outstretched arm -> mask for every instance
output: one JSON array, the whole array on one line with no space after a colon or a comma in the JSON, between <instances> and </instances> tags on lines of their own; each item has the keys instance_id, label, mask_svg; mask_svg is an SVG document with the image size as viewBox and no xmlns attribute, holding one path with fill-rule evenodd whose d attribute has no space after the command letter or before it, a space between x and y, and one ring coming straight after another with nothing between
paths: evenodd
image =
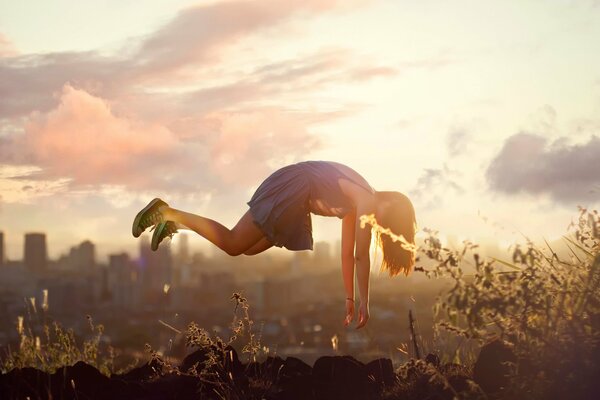
<instances>
[{"instance_id":1,"label":"outstretched arm","mask_svg":"<svg viewBox=\"0 0 600 400\"><path fill-rule=\"evenodd\" d=\"M354 267L356 263L356 272L359 292L361 301L359 311L359 317L357 329L365 326L369 318L369 290L370 258L371 230L367 227L360 229L360 216L376 213L377 203L372 193L368 193L365 189L344 179L340 179L338 183L345 194L352 199L355 206L353 211L347 214L343 220L342 245L342 259L346 292L349 297L353 298ZM354 302L347 301L347 326L351 320L354 310Z\"/></svg>"},{"instance_id":2,"label":"outstretched arm","mask_svg":"<svg viewBox=\"0 0 600 400\"><path fill-rule=\"evenodd\" d=\"M344 322L345 326L348 326L353 319L354 309L354 265L355 261L354 257L355 237L355 229L356 211L351 211L342 220L341 256L343 280L346 294L346 318Z\"/></svg>"},{"instance_id":3,"label":"outstretched arm","mask_svg":"<svg viewBox=\"0 0 600 400\"><path fill-rule=\"evenodd\" d=\"M360 215L369 214L373 212L374 205L370 202L365 202L357 204L355 223L355 243L356 241L355 257L358 287L361 301L359 309L359 317L357 329L365 326L369 318L369 288L370 266L370 254L369 254L371 239L371 231L368 225L363 228L360 227Z\"/></svg>"}]
</instances>

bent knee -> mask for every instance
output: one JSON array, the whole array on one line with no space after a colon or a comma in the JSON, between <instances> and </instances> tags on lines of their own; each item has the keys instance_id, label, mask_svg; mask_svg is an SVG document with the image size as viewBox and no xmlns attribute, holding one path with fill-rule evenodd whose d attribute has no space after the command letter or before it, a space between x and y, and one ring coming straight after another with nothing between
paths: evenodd
<instances>
[{"instance_id":1,"label":"bent knee","mask_svg":"<svg viewBox=\"0 0 600 400\"><path fill-rule=\"evenodd\" d=\"M231 248L233 249L227 249L226 252L229 256L238 256L242 254L245 254L243 249L235 248Z\"/></svg>"}]
</instances>

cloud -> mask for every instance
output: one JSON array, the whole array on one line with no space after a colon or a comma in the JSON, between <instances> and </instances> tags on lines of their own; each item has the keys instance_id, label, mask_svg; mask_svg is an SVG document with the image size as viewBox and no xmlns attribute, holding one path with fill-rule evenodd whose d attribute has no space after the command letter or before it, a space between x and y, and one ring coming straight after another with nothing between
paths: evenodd
<instances>
[{"instance_id":1,"label":"cloud","mask_svg":"<svg viewBox=\"0 0 600 400\"><path fill-rule=\"evenodd\" d=\"M127 66L126 61L110 57L101 56L95 52L66 52L35 55L24 55L16 57L0 59L0 117L5 119L22 117L34 111L48 111L56 105L56 98L52 95L60 92L64 84L69 83L106 98L113 97L127 90L133 82L127 79L133 75Z\"/></svg>"},{"instance_id":2,"label":"cloud","mask_svg":"<svg viewBox=\"0 0 600 400\"><path fill-rule=\"evenodd\" d=\"M314 91L320 88L339 83L370 79L380 76L389 76L395 73L392 68L371 66L345 49L333 48L319 50L310 54L300 54L297 58L280 61L260 66L243 77L230 83L203 88L183 93L177 98L179 108L188 114L200 111L204 112L239 106L259 101L280 102L282 97L291 94L296 96Z\"/></svg>"},{"instance_id":3,"label":"cloud","mask_svg":"<svg viewBox=\"0 0 600 400\"><path fill-rule=\"evenodd\" d=\"M277 84L281 83L307 85L311 87L323 85L324 83L368 80L380 76L393 76L398 73L394 67L371 65L365 62L363 58L343 48L325 48L313 54L300 55L296 58L269 64L260 67L252 73L251 79L265 84Z\"/></svg>"},{"instance_id":4,"label":"cloud","mask_svg":"<svg viewBox=\"0 0 600 400\"><path fill-rule=\"evenodd\" d=\"M307 132L306 126L288 115L273 108L266 109L243 113L231 113L221 112L210 116L219 127L220 134L219 138L212 148L211 157L214 172L228 182L244 183L249 186L253 184L258 176L265 178L275 168L296 161L318 147L320 143L318 139ZM269 160L270 163L256 162L258 160ZM244 168L239 167L244 164Z\"/></svg>"},{"instance_id":5,"label":"cloud","mask_svg":"<svg viewBox=\"0 0 600 400\"><path fill-rule=\"evenodd\" d=\"M569 204L586 201L598 201L600 194L593 189L600 183L600 139L596 136L592 136L586 143L571 144L568 138L562 137L550 143L548 139L539 135L521 132L510 137L506 140L501 150L491 162L486 172L486 177L491 190L507 194L527 193L532 194L547 194L559 202Z\"/></svg>"},{"instance_id":6,"label":"cloud","mask_svg":"<svg viewBox=\"0 0 600 400\"><path fill-rule=\"evenodd\" d=\"M277 107L263 108L237 112L214 112L203 116L203 125L210 128L201 142L181 139L165 126L143 121L131 115L123 116L115 114L109 102L66 84L56 108L47 113L36 113L26 122L24 134L1 139L0 158L4 164L21 165L35 165L39 169L9 178L26 182L67 179L70 188L86 188L104 185L123 185L133 191L146 189L192 192L199 189L210 190L228 185L249 186L268 173L274 165L299 159L317 147L319 142L308 130L309 124L301 117Z\"/></svg>"},{"instance_id":7,"label":"cloud","mask_svg":"<svg viewBox=\"0 0 600 400\"><path fill-rule=\"evenodd\" d=\"M471 137L470 133L464 128L460 127L453 127L449 132L446 138L446 144L449 157L455 157L465 152L470 141Z\"/></svg>"},{"instance_id":8,"label":"cloud","mask_svg":"<svg viewBox=\"0 0 600 400\"><path fill-rule=\"evenodd\" d=\"M184 9L174 18L157 31L144 40L134 58L143 71L150 74L163 73L182 67L200 63L204 65L219 60L220 53L246 35L270 29L299 14L307 15L322 13L343 5L342 1L309 0L294 2L283 0L259 0L257 1L230 1L207 5L200 5ZM349 2L351 6L358 2Z\"/></svg>"},{"instance_id":9,"label":"cloud","mask_svg":"<svg viewBox=\"0 0 600 400\"><path fill-rule=\"evenodd\" d=\"M0 58L11 57L18 55L18 52L16 48L13 44L4 34L0 33Z\"/></svg>"},{"instance_id":10,"label":"cloud","mask_svg":"<svg viewBox=\"0 0 600 400\"><path fill-rule=\"evenodd\" d=\"M25 175L29 178L34 178L43 180L65 178L70 178L73 186L105 184L127 184L137 188L147 185L149 179L156 180L165 179L165 173L169 172L169 164L175 162L179 143L173 134L164 127L146 123L135 119L123 118L114 115L107 102L66 84L63 89L58 107L46 114L39 113L32 115L25 126L24 133L7 139L1 153L4 163L36 165L41 168L40 172Z\"/></svg>"},{"instance_id":11,"label":"cloud","mask_svg":"<svg viewBox=\"0 0 600 400\"><path fill-rule=\"evenodd\" d=\"M365 1L324 1L310 0L298 2L279 0L254 0L250 1L232 1L190 7L182 10L173 18L156 31L144 37L134 38L116 55L104 55L96 51L52 53L20 56L0 59L0 119L22 116L32 111L47 111L56 105L51 94L59 91L67 81L103 98L114 98L145 90L152 86L189 86L197 83L200 74L206 82L214 78L215 73L222 79L222 67L216 73L211 67L222 66L228 50L243 39L273 29L297 16L315 15L335 10L356 7ZM0 36L0 56L9 42ZM383 74L386 66L378 66Z\"/></svg>"},{"instance_id":12,"label":"cloud","mask_svg":"<svg viewBox=\"0 0 600 400\"><path fill-rule=\"evenodd\" d=\"M217 110L263 99L277 101L279 95L306 93L328 85L353 81L362 81L378 77L392 76L395 72L394 68L365 64L361 58L344 49L318 49L315 53L299 55L297 59L290 59L257 67L254 71L242 76L234 76L231 82L206 87L169 92L148 92L151 86L139 85L137 71L131 68L128 61L102 57L94 53L62 53L21 57L11 62L0 62L0 91L5 95L0 98L0 120L22 117L34 111L47 111L56 106L56 95L65 83L69 83L97 96L110 99L116 104L124 104L142 114L145 108L154 108L147 116L154 117L167 111L188 117L192 114ZM202 81L210 82L215 77L207 76Z\"/></svg>"},{"instance_id":13,"label":"cloud","mask_svg":"<svg viewBox=\"0 0 600 400\"><path fill-rule=\"evenodd\" d=\"M108 55L95 51L50 53L0 58L0 161L0 165L33 166L38 170L7 178L18 183L21 193L46 193L58 187L74 190L90 190L106 185L123 185L133 190L167 190L191 193L199 189L210 191L233 185L248 188L279 165L301 159L320 145L311 130L311 125L348 115L365 106L357 103L337 104L334 109L320 110L309 97L315 90L332 84L361 81L394 75L396 69L375 62L365 64L364 57L342 48L324 48L292 58L258 63L241 75L237 67L228 73L228 51L240 41L255 34L271 35L285 24L322 13L356 7L365 1L318 1L292 2L280 0L226 2L185 8L154 33L133 40L117 54ZM218 82L211 87L205 82Z\"/></svg>"},{"instance_id":14,"label":"cloud","mask_svg":"<svg viewBox=\"0 0 600 400\"><path fill-rule=\"evenodd\" d=\"M415 186L410 192L411 196L420 199L424 202L426 207L431 207L436 208L442 205L444 197L448 196L449 193L462 194L464 191L463 187L458 183L459 173L451 169L445 163L442 169L424 169L422 173L419 177Z\"/></svg>"}]
</instances>

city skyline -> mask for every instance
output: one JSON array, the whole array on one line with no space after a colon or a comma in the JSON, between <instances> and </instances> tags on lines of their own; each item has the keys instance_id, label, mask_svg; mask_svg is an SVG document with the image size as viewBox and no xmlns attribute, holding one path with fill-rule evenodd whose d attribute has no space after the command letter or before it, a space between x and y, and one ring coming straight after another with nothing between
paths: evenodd
<instances>
[{"instance_id":1,"label":"city skyline","mask_svg":"<svg viewBox=\"0 0 600 400\"><path fill-rule=\"evenodd\" d=\"M68 252L68 244L89 238L104 257L113 252L134 250L139 243L130 236L130 223L139 209L157 195L176 208L211 217L231 228L247 209L246 202L263 179L282 165L313 158L339 161L358 171L376 190L397 190L409 195L415 206L419 227L439 230L442 236L463 239L497 238L503 246L525 237L554 239L561 236L581 205L593 208L600 204L600 52L595 38L600 37L598 1L504 1L492 7L480 2L405 2L388 0L318 1L269 0L144 2L145 6L113 0L99 3L60 0L51 2L27 0L0 3L0 228L8 233L5 242L9 259L20 254L24 232L46 230L50 252ZM337 219L313 217L315 241L337 241L341 229ZM207 246L200 238L191 236L190 247Z\"/></svg>"},{"instance_id":2,"label":"city skyline","mask_svg":"<svg viewBox=\"0 0 600 400\"><path fill-rule=\"evenodd\" d=\"M129 257L136 257L136 252L127 250L110 252L98 257L97 247L95 243L88 239L83 240L75 244L68 245L68 251L55 252L56 256L51 256L50 249L47 245L46 240L47 236L45 232L24 232L22 257L15 257L11 258L5 257L5 244L4 239L6 235L5 231L0 231L0 266L9 262L20 262L27 267L27 248L30 247L30 254L38 253L41 258L33 261L38 263L43 260L56 262L66 258L79 259L78 265L102 264L110 265L112 257L125 254ZM203 251L198 248L191 248L188 243L190 233L181 233L178 240L160 248L172 254L174 258L185 259L197 254L212 258L218 255L222 258L229 257L223 252L218 254L218 251ZM327 260L337 254L328 241L317 241L315 247L313 257L318 259L323 257ZM144 232L141 236L136 250L138 258L143 258L144 254L148 255L161 253L161 251L155 252L151 251L149 242L150 238L148 234ZM40 268L36 267L28 267L34 270L44 270L49 267L45 265ZM277 254L286 258L287 252L281 251ZM28 243L28 238L32 238L37 243ZM231 262L236 260L230 257ZM211 246L208 250L214 250Z\"/></svg>"}]
</instances>

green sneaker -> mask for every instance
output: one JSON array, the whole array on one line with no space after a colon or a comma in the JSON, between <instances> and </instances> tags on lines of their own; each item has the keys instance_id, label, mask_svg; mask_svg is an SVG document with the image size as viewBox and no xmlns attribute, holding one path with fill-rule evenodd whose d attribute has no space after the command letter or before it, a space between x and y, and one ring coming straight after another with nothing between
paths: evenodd
<instances>
[{"instance_id":1,"label":"green sneaker","mask_svg":"<svg viewBox=\"0 0 600 400\"><path fill-rule=\"evenodd\" d=\"M168 204L159 198L155 198L145 207L137 214L133 222L132 229L132 233L135 238L139 237L144 231L147 228L154 225L159 222L163 221L162 214L158 211L159 207L164 205L168 207Z\"/></svg>"},{"instance_id":2,"label":"green sneaker","mask_svg":"<svg viewBox=\"0 0 600 400\"><path fill-rule=\"evenodd\" d=\"M177 231L176 223L172 221L160 221L154 228L151 244L151 249L155 252L158 248L159 244L163 239L167 237L171 238Z\"/></svg>"}]
</instances>

